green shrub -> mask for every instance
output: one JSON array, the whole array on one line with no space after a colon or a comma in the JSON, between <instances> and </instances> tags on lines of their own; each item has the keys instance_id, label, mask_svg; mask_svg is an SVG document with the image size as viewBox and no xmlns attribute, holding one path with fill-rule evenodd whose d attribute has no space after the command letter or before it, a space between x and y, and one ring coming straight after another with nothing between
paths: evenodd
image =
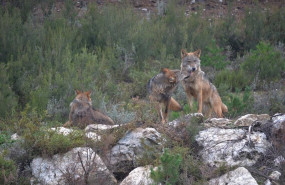
<instances>
[{"instance_id":1,"label":"green shrub","mask_svg":"<svg viewBox=\"0 0 285 185\"><path fill-rule=\"evenodd\" d=\"M227 64L226 60L226 56L222 55L223 49L218 47L215 41L216 40L212 40L212 42L210 45L206 46L205 51L202 51L203 54L201 56L201 66L210 66L217 70L220 70L225 68Z\"/></svg>"},{"instance_id":2,"label":"green shrub","mask_svg":"<svg viewBox=\"0 0 285 185\"><path fill-rule=\"evenodd\" d=\"M6 160L4 156L0 155L0 183L3 184L16 184L16 167L15 163L11 160Z\"/></svg>"},{"instance_id":3,"label":"green shrub","mask_svg":"<svg viewBox=\"0 0 285 185\"><path fill-rule=\"evenodd\" d=\"M32 149L32 155L52 156L53 155L59 153L63 153L67 152L71 149L76 147L81 146L85 143L83 133L79 131L75 131L65 136L62 134L58 133L54 131L47 130L47 128L41 128L40 130L34 133L29 133L33 135L27 135L28 133L24 133L24 137L25 141L24 145L28 148Z\"/></svg>"},{"instance_id":4,"label":"green shrub","mask_svg":"<svg viewBox=\"0 0 285 185\"><path fill-rule=\"evenodd\" d=\"M179 178L179 168L182 161L182 157L179 154L175 155L169 153L168 149L165 149L165 150L160 159L161 164L162 165L158 167L157 170L151 169L151 173L150 175L151 177L154 181L157 184L161 183L169 185L173 185L178 182Z\"/></svg>"},{"instance_id":5,"label":"green shrub","mask_svg":"<svg viewBox=\"0 0 285 185\"><path fill-rule=\"evenodd\" d=\"M11 137L9 133L4 131L1 131L0 134L0 147L1 149L9 147L13 142L11 139Z\"/></svg>"},{"instance_id":6,"label":"green shrub","mask_svg":"<svg viewBox=\"0 0 285 185\"><path fill-rule=\"evenodd\" d=\"M246 57L244 62L241 64L241 68L247 73L250 78L251 81L255 81L257 87L259 87L263 84L260 84L265 81L267 84L271 81L280 80L282 72L284 72L285 68L285 59L280 52L274 49L274 47L269 44L265 42L260 42L255 50L252 50L250 54Z\"/></svg>"},{"instance_id":7,"label":"green shrub","mask_svg":"<svg viewBox=\"0 0 285 185\"><path fill-rule=\"evenodd\" d=\"M227 117L234 118L238 116L240 116L245 113L253 111L252 110L254 101L253 100L251 89L247 87L243 93L242 93L238 91L234 94L235 93L230 93L226 96L221 98L223 99L223 101L227 106L229 111L226 115Z\"/></svg>"},{"instance_id":8,"label":"green shrub","mask_svg":"<svg viewBox=\"0 0 285 185\"><path fill-rule=\"evenodd\" d=\"M5 118L9 115L11 115L12 111L14 111L17 105L17 98L10 85L9 84L8 75L6 71L6 68L4 64L0 64L0 103L1 101L0 110L0 118Z\"/></svg>"},{"instance_id":9,"label":"green shrub","mask_svg":"<svg viewBox=\"0 0 285 185\"><path fill-rule=\"evenodd\" d=\"M225 86L232 91L236 91L237 89L241 89L243 90L248 86L250 85L250 81L247 74L242 70L237 70L237 71L226 69L221 71L215 76L214 83L217 88L220 89L221 86Z\"/></svg>"}]
</instances>

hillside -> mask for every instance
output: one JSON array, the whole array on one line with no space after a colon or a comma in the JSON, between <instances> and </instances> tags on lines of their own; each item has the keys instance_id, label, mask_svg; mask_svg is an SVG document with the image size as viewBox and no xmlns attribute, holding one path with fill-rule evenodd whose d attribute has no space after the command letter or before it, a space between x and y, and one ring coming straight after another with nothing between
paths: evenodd
<instances>
[{"instance_id":1,"label":"hillside","mask_svg":"<svg viewBox=\"0 0 285 185\"><path fill-rule=\"evenodd\" d=\"M94 184L102 172L109 178L101 180L109 184L126 183L134 178L127 175L136 174L148 183L196 184L215 183L217 179L227 173L235 179L244 175L254 184L262 184L267 180L274 184L282 184L284 180L284 141L285 85L285 6L282 0L266 1L205 1L166 1L144 0L140 1L106 0L65 0L44 0L8 1L3 0L0 9L0 180L0 184L43 184L52 184L61 181L66 184ZM197 100L193 99L193 107L190 106L182 83L193 78L197 66L189 68L187 75L181 73L181 61L189 53L191 61L200 62L201 73L212 91L220 96L222 102L227 106L228 112L222 114L225 118L218 118L214 112L206 117L207 107L202 107L202 114L197 114L199 105ZM164 75L168 78L169 73L172 78L168 81L158 81L163 84L171 83L174 92L170 96L177 101L176 107L180 112L170 111L165 124L161 124L161 115L165 116L167 111L160 111L156 99L149 100L149 80L156 76ZM154 171L149 179L150 165L154 167L163 166L171 171ZM93 156L95 163L89 163L88 157ZM56 165L65 167L70 170L64 171ZM99 124L107 120L111 125ZM164 68L174 70L174 75ZM89 165L83 166L86 160ZM189 88L194 95L194 89Z\"/></svg>"}]
</instances>

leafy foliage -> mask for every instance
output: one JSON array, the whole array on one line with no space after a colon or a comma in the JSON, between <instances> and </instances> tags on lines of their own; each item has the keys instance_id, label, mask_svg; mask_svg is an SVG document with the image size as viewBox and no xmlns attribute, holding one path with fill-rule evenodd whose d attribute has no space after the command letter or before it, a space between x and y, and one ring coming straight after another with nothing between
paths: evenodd
<instances>
[{"instance_id":1,"label":"leafy foliage","mask_svg":"<svg viewBox=\"0 0 285 185\"><path fill-rule=\"evenodd\" d=\"M176 155L170 154L168 150L166 148L160 159L161 163L161 167L160 165L157 170L151 169L151 177L154 181L156 184L161 183L169 185L174 184L177 182L178 182L179 176L179 167L182 161L182 157L180 155Z\"/></svg>"},{"instance_id":2,"label":"leafy foliage","mask_svg":"<svg viewBox=\"0 0 285 185\"><path fill-rule=\"evenodd\" d=\"M16 167L14 161L5 159L6 158L2 155L0 155L0 183L3 184L16 184L15 180L16 178Z\"/></svg>"},{"instance_id":3,"label":"leafy foliage","mask_svg":"<svg viewBox=\"0 0 285 185\"><path fill-rule=\"evenodd\" d=\"M282 72L285 70L285 59L280 52L275 50L269 43L261 42L257 45L257 46L255 50L252 51L242 64L241 67L248 75L250 77L251 81L255 80L257 84L255 85L260 86L261 82L265 81L268 83L275 80L280 80Z\"/></svg>"}]
</instances>

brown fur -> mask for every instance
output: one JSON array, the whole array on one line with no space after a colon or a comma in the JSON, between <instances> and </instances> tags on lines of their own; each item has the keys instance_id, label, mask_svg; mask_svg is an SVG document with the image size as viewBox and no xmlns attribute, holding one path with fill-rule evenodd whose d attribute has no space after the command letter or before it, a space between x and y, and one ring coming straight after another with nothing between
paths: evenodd
<instances>
[{"instance_id":1,"label":"brown fur","mask_svg":"<svg viewBox=\"0 0 285 185\"><path fill-rule=\"evenodd\" d=\"M166 68L163 68L161 72L150 80L148 83L148 87L149 99L156 105L156 109L158 112L162 123L166 123L168 120L168 116L169 110L177 111L181 111L183 109L182 108L177 101L173 98L171 96L181 79L180 71L178 70L170 70ZM164 107L164 112L163 110Z\"/></svg>"},{"instance_id":2,"label":"brown fur","mask_svg":"<svg viewBox=\"0 0 285 185\"><path fill-rule=\"evenodd\" d=\"M213 109L218 117L223 117L223 113L228 112L227 106L223 103L221 99L215 86L211 83L206 78L203 71L201 71L200 66L200 58L201 50L196 50L198 51L187 53L185 50L181 50L181 56L182 60L181 67L181 72L186 78L182 82L185 91L189 102L190 109L192 109L192 97L198 100L198 113L202 113L202 109L203 105L208 107L210 109L206 113L206 117L210 117Z\"/></svg>"},{"instance_id":3,"label":"brown fur","mask_svg":"<svg viewBox=\"0 0 285 185\"><path fill-rule=\"evenodd\" d=\"M93 109L92 107L92 103L91 96L90 98L91 93L90 91L86 92L81 92L78 90L76 90L76 94L77 94L75 98L71 103L70 105L71 109L69 115L69 121L64 124L64 127L75 126L79 127L80 128L85 128L87 125L92 124L101 124L112 125L114 124L113 120L109 117L98 111Z\"/></svg>"}]
</instances>

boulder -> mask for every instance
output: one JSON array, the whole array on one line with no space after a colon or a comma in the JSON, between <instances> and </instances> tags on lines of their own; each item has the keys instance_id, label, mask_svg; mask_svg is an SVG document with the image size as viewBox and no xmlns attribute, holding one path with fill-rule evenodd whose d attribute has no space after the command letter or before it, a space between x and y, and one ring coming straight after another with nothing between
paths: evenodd
<instances>
[{"instance_id":1,"label":"boulder","mask_svg":"<svg viewBox=\"0 0 285 185\"><path fill-rule=\"evenodd\" d=\"M74 149L64 154L57 154L50 158L45 158L39 157L34 159L31 163L32 174L37 180L41 184L49 185L66 184L71 184L84 182L84 178L89 170L88 182L91 184L106 185L110 185L117 184L116 180L112 174L109 171L101 159L91 148L85 147L79 147Z\"/></svg>"},{"instance_id":2,"label":"boulder","mask_svg":"<svg viewBox=\"0 0 285 185\"><path fill-rule=\"evenodd\" d=\"M222 176L218 178L213 179L209 181L209 185L258 185L256 181L247 169L243 167L240 167L235 170L229 172Z\"/></svg>"},{"instance_id":3,"label":"boulder","mask_svg":"<svg viewBox=\"0 0 285 185\"><path fill-rule=\"evenodd\" d=\"M271 129L271 133L270 133L273 145L280 151L285 151L285 114L275 114L272 118L273 125L272 125Z\"/></svg>"},{"instance_id":4,"label":"boulder","mask_svg":"<svg viewBox=\"0 0 285 185\"><path fill-rule=\"evenodd\" d=\"M58 127L54 128L49 129L56 132L59 134L64 134L62 135L66 136L73 132L74 130L69 128L61 127Z\"/></svg>"},{"instance_id":5,"label":"boulder","mask_svg":"<svg viewBox=\"0 0 285 185\"><path fill-rule=\"evenodd\" d=\"M179 118L175 120L171 121L173 122L168 122L168 125L174 128L180 127L181 125L183 126L186 124L184 123L189 124L191 123L191 121L203 122L203 118L204 118L203 114L199 113L191 113L186 115L182 118Z\"/></svg>"},{"instance_id":6,"label":"boulder","mask_svg":"<svg viewBox=\"0 0 285 185\"><path fill-rule=\"evenodd\" d=\"M161 134L157 132L154 128L137 128L133 130L126 133L126 134L123 138L119 140L117 144L113 147L108 155L110 169L112 169L114 174L125 174L129 173L132 169L138 166L137 161L137 160L143 156L144 152L147 152L151 146L154 150L157 150L158 146L161 145L162 139Z\"/></svg>"},{"instance_id":7,"label":"boulder","mask_svg":"<svg viewBox=\"0 0 285 185\"><path fill-rule=\"evenodd\" d=\"M231 127L231 126L233 122L232 120L225 118L210 118L212 119L207 119L204 123L205 128L215 127L224 128Z\"/></svg>"},{"instance_id":8,"label":"boulder","mask_svg":"<svg viewBox=\"0 0 285 185\"><path fill-rule=\"evenodd\" d=\"M59 134L64 134L62 135L66 136L72 133L73 131L74 133L74 130L70 128L61 127L57 127L55 128L50 128L51 131L54 131L58 133ZM99 141L101 140L101 136L96 133L89 130L88 133L86 130L85 136L88 138L93 140L94 141ZM112 126L110 125L103 125L103 127L106 126Z\"/></svg>"},{"instance_id":9,"label":"boulder","mask_svg":"<svg viewBox=\"0 0 285 185\"><path fill-rule=\"evenodd\" d=\"M245 115L237 119L234 123L235 126L250 126L255 122L266 122L270 120L270 116L267 114L259 114L261 115L255 114L249 114Z\"/></svg>"},{"instance_id":10,"label":"boulder","mask_svg":"<svg viewBox=\"0 0 285 185\"><path fill-rule=\"evenodd\" d=\"M86 125L85 131L88 132L103 131L108 130L119 127L121 125L111 125L95 124L91 124L87 126Z\"/></svg>"},{"instance_id":11,"label":"boulder","mask_svg":"<svg viewBox=\"0 0 285 185\"><path fill-rule=\"evenodd\" d=\"M276 180L278 181L281 175L282 174L278 171L273 171L269 176L271 179Z\"/></svg>"},{"instance_id":12,"label":"boulder","mask_svg":"<svg viewBox=\"0 0 285 185\"><path fill-rule=\"evenodd\" d=\"M283 162L285 162L285 160L283 156L282 155L278 156L278 157L274 159L274 164L276 167L280 167Z\"/></svg>"},{"instance_id":13,"label":"boulder","mask_svg":"<svg viewBox=\"0 0 285 185\"><path fill-rule=\"evenodd\" d=\"M17 133L13 133L15 134L11 135L11 140L16 141L21 139L21 138Z\"/></svg>"},{"instance_id":14,"label":"boulder","mask_svg":"<svg viewBox=\"0 0 285 185\"><path fill-rule=\"evenodd\" d=\"M142 167L138 167L131 171L127 177L119 184L121 185L150 185L154 184L154 182L150 177L151 167L149 164L148 166Z\"/></svg>"},{"instance_id":15,"label":"boulder","mask_svg":"<svg viewBox=\"0 0 285 185\"><path fill-rule=\"evenodd\" d=\"M213 128L209 128L200 132L195 138L199 145L203 147L199 154L201 155L205 162L212 166L220 166L225 163L226 165L231 166L237 165L250 166L254 164L266 151L270 144L266 139L265 133L258 132L254 132L249 135L247 131L242 129L229 129Z\"/></svg>"}]
</instances>

